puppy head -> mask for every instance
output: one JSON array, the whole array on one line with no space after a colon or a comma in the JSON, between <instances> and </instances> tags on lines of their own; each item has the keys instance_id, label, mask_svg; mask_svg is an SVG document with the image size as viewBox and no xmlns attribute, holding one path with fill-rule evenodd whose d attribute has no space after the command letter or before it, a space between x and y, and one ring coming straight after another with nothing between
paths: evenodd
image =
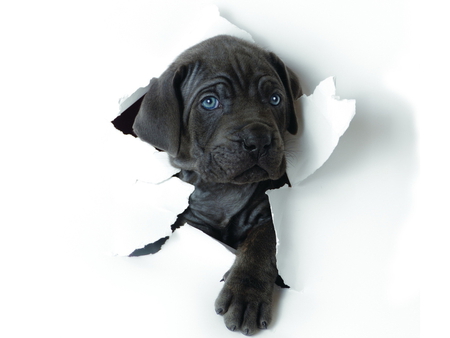
<instances>
[{"instance_id":1,"label":"puppy head","mask_svg":"<svg viewBox=\"0 0 450 338\"><path fill-rule=\"evenodd\" d=\"M183 169L197 172L205 181L242 184L281 177L285 173L284 138L285 131L294 134L298 131L293 101L302 94L297 77L283 63L275 54L267 52L248 42L229 36L217 36L192 47L179 56L171 66L158 78L152 79L148 92L143 99L133 124L133 131L139 138L168 153L174 166Z\"/></svg>"}]
</instances>

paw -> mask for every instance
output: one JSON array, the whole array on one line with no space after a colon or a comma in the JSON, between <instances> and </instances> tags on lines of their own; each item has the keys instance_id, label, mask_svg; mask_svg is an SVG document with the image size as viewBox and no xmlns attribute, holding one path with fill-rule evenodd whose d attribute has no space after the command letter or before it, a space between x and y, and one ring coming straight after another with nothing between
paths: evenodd
<instances>
[{"instance_id":1,"label":"paw","mask_svg":"<svg viewBox=\"0 0 450 338\"><path fill-rule=\"evenodd\" d=\"M244 335L251 335L255 333L260 329L266 329L271 321L271 307L274 282L270 276L266 278L257 278L244 273L237 273L234 271L230 271L224 276L225 284L218 297L215 303L216 314L223 315L225 324L228 329L232 331L236 331L240 330Z\"/></svg>"}]
</instances>

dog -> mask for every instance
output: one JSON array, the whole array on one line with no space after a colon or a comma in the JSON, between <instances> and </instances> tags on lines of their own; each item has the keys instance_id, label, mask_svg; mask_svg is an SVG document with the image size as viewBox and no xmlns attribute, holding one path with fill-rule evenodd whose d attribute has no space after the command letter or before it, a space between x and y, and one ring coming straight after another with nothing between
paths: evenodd
<instances>
[{"instance_id":1,"label":"dog","mask_svg":"<svg viewBox=\"0 0 450 338\"><path fill-rule=\"evenodd\" d=\"M286 175L285 138L286 133L296 134L298 127L294 102L302 94L298 78L276 55L253 44L232 36L220 35L204 41L188 49L177 58L160 77L151 79L148 91L143 97L113 121L114 125L125 133L137 137L169 155L171 165L179 169L178 178L193 185L195 189L189 198L189 205L172 226L173 230L187 223L236 250L236 260L223 277L224 285L215 302L215 312L223 316L226 327L233 332L239 330L246 335L251 335L269 326L272 316L271 304L275 284L287 287L278 273L276 262L276 237L269 202L266 192L290 183Z\"/></svg>"}]
</instances>

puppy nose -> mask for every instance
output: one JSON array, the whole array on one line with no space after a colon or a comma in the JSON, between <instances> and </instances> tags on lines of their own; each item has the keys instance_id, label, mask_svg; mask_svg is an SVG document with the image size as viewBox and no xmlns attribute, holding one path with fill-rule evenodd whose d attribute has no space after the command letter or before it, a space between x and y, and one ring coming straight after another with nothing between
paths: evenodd
<instances>
[{"instance_id":1,"label":"puppy nose","mask_svg":"<svg viewBox=\"0 0 450 338\"><path fill-rule=\"evenodd\" d=\"M246 151L254 153L262 153L267 151L270 146L271 142L271 137L268 135L258 136L256 135L252 135L243 140L243 147Z\"/></svg>"},{"instance_id":2,"label":"puppy nose","mask_svg":"<svg viewBox=\"0 0 450 338\"><path fill-rule=\"evenodd\" d=\"M242 145L244 150L259 157L265 154L269 149L272 143L272 138L270 130L265 126L261 124L254 124L243 129L241 132Z\"/></svg>"}]
</instances>

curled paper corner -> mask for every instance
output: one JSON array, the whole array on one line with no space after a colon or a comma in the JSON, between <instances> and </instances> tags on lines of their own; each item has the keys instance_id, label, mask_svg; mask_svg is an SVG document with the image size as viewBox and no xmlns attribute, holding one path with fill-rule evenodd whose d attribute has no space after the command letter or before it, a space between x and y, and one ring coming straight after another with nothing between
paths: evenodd
<instances>
[{"instance_id":1,"label":"curled paper corner","mask_svg":"<svg viewBox=\"0 0 450 338\"><path fill-rule=\"evenodd\" d=\"M125 95L119 99L119 111L118 115L121 115L125 110L129 108L146 94L149 88L150 84L146 85L148 86L140 87L135 91L129 95Z\"/></svg>"},{"instance_id":2,"label":"curled paper corner","mask_svg":"<svg viewBox=\"0 0 450 338\"><path fill-rule=\"evenodd\" d=\"M355 100L342 99L336 95L335 77L329 77L319 83L312 94L308 96L304 95L297 101L301 115L300 119L303 125L303 130L296 136L288 136L286 142L287 174L292 185L298 185L305 179L311 175L325 163L332 153L337 145L341 136L344 134L355 114L356 108L356 104Z\"/></svg>"},{"instance_id":3,"label":"curled paper corner","mask_svg":"<svg viewBox=\"0 0 450 338\"><path fill-rule=\"evenodd\" d=\"M336 95L336 78L332 76L320 82L316 88L313 95L318 91L317 95L324 95L321 99L327 103L327 109L323 112L327 119L327 120L331 122L334 134L342 136L347 129L356 112L356 101L353 99L342 99ZM311 99L311 96L307 96L304 100Z\"/></svg>"},{"instance_id":4,"label":"curled paper corner","mask_svg":"<svg viewBox=\"0 0 450 338\"><path fill-rule=\"evenodd\" d=\"M224 34L231 35L254 43L254 40L250 33L236 26L223 17L221 15L219 8L215 5L210 5L206 6L200 11L199 16L203 22L207 17L208 19L206 24L207 28L205 31L203 26L200 40L205 40L214 36Z\"/></svg>"},{"instance_id":5,"label":"curled paper corner","mask_svg":"<svg viewBox=\"0 0 450 338\"><path fill-rule=\"evenodd\" d=\"M113 229L110 253L116 256L127 256L137 249L142 248L151 243L157 242L163 238L170 237L172 233L171 225L176 222L178 214L187 208L188 204L188 199L194 189L192 185L182 181L175 177L171 177L162 184L147 183L141 180L137 180L132 184L128 184L118 191L113 197L116 207L112 213L111 225Z\"/></svg>"}]
</instances>

